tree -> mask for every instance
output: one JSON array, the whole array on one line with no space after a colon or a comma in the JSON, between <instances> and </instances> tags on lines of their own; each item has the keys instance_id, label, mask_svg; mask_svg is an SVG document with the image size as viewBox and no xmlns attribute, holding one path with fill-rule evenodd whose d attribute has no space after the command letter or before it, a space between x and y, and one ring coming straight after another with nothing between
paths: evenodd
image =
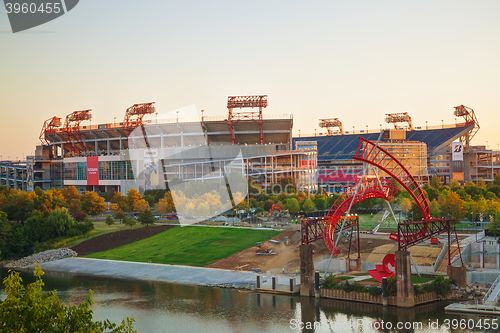
<instances>
[{"instance_id":1,"label":"tree","mask_svg":"<svg viewBox=\"0 0 500 333\"><path fill-rule=\"evenodd\" d=\"M171 192L167 191L163 197L159 199L159 200L155 205L157 213L158 212L161 214L166 214L175 211L175 207Z\"/></svg>"},{"instance_id":2,"label":"tree","mask_svg":"<svg viewBox=\"0 0 500 333\"><path fill-rule=\"evenodd\" d=\"M119 220L121 221L119 222L122 222L126 216L126 215L123 211L119 210L119 211L115 213L115 218Z\"/></svg>"},{"instance_id":3,"label":"tree","mask_svg":"<svg viewBox=\"0 0 500 333\"><path fill-rule=\"evenodd\" d=\"M89 215L95 216L102 213L106 211L106 205L104 202L104 198L100 197L96 192L90 191L86 191L81 197L81 206L82 212L86 213Z\"/></svg>"},{"instance_id":4,"label":"tree","mask_svg":"<svg viewBox=\"0 0 500 333\"><path fill-rule=\"evenodd\" d=\"M129 216L125 216L123 219L124 224L127 226L131 227L135 225L136 223L136 221L132 218Z\"/></svg>"},{"instance_id":5,"label":"tree","mask_svg":"<svg viewBox=\"0 0 500 333\"><path fill-rule=\"evenodd\" d=\"M306 213L310 213L314 211L314 204L311 199L307 198L303 201L303 209Z\"/></svg>"},{"instance_id":6,"label":"tree","mask_svg":"<svg viewBox=\"0 0 500 333\"><path fill-rule=\"evenodd\" d=\"M143 224L147 225L152 224L155 222L155 218L152 212L148 209L146 209L141 213L139 217L139 221Z\"/></svg>"},{"instance_id":7,"label":"tree","mask_svg":"<svg viewBox=\"0 0 500 333\"><path fill-rule=\"evenodd\" d=\"M111 215L109 214L108 214L105 221L106 225L108 225L108 227L109 227L115 223L115 221Z\"/></svg>"},{"instance_id":8,"label":"tree","mask_svg":"<svg viewBox=\"0 0 500 333\"><path fill-rule=\"evenodd\" d=\"M128 190L127 193L127 199L126 197L128 207L131 209L135 210L135 206L138 201L142 199L143 199L143 197L137 190L132 188L133 189Z\"/></svg>"},{"instance_id":9,"label":"tree","mask_svg":"<svg viewBox=\"0 0 500 333\"><path fill-rule=\"evenodd\" d=\"M497 173L494 178L493 185L500 185L500 173Z\"/></svg>"},{"instance_id":10,"label":"tree","mask_svg":"<svg viewBox=\"0 0 500 333\"><path fill-rule=\"evenodd\" d=\"M67 209L63 208L53 210L47 219L47 224L50 234L49 238L63 236L68 235L70 230L76 226L76 222L69 216Z\"/></svg>"},{"instance_id":11,"label":"tree","mask_svg":"<svg viewBox=\"0 0 500 333\"><path fill-rule=\"evenodd\" d=\"M298 201L296 198L292 198L288 200L286 204L286 208L289 212L291 215L295 214L300 211L300 206Z\"/></svg>"},{"instance_id":12,"label":"tree","mask_svg":"<svg viewBox=\"0 0 500 333\"><path fill-rule=\"evenodd\" d=\"M48 292L42 292L44 284L41 277L44 273L36 263L34 274L36 281L24 288L22 280L18 272L10 271L10 273L4 280L5 292L7 296L5 300L0 300L0 326L4 332L82 332L86 333L97 332L112 332L119 333L134 332L132 325L135 319L127 317L119 326L107 320L103 321L93 321L93 312L90 307L94 304L91 289L86 300L78 306L65 306L58 298L54 291Z\"/></svg>"},{"instance_id":13,"label":"tree","mask_svg":"<svg viewBox=\"0 0 500 333\"><path fill-rule=\"evenodd\" d=\"M441 211L447 215L455 220L455 223L460 223L461 219L465 217L467 213L466 204L459 196L458 194L450 190L446 195L443 203L441 206Z\"/></svg>"},{"instance_id":14,"label":"tree","mask_svg":"<svg viewBox=\"0 0 500 333\"><path fill-rule=\"evenodd\" d=\"M140 215L144 210L148 209L149 210L150 208L148 203L145 199L142 199L138 200L134 203L133 210L138 212Z\"/></svg>"},{"instance_id":15,"label":"tree","mask_svg":"<svg viewBox=\"0 0 500 333\"><path fill-rule=\"evenodd\" d=\"M325 198L323 196L317 195L314 201L314 205L316 206L316 209L321 211L325 210L326 202Z\"/></svg>"},{"instance_id":16,"label":"tree","mask_svg":"<svg viewBox=\"0 0 500 333\"><path fill-rule=\"evenodd\" d=\"M115 213L119 210L123 211L124 212L130 212L132 208L128 205L128 201L127 197L122 195L122 193L118 192L116 192L111 200L111 204L110 207Z\"/></svg>"},{"instance_id":17,"label":"tree","mask_svg":"<svg viewBox=\"0 0 500 333\"><path fill-rule=\"evenodd\" d=\"M429 207L430 213L433 218L439 218L441 214L440 215L439 205L436 199L434 199L430 202Z\"/></svg>"},{"instance_id":18,"label":"tree","mask_svg":"<svg viewBox=\"0 0 500 333\"><path fill-rule=\"evenodd\" d=\"M408 215L408 211L411 209L412 205L412 201L408 198L404 197L406 198L402 198L399 205L401 209L401 210L405 212L406 216Z\"/></svg>"},{"instance_id":19,"label":"tree","mask_svg":"<svg viewBox=\"0 0 500 333\"><path fill-rule=\"evenodd\" d=\"M442 187L442 182L440 178L438 176L434 175L433 175L431 179L430 186L436 189L438 189Z\"/></svg>"}]
</instances>

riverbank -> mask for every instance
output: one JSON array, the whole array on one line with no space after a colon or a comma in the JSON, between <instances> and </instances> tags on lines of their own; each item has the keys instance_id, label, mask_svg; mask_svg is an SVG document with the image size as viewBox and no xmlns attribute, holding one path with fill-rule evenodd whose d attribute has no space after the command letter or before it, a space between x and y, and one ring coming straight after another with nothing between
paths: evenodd
<instances>
[{"instance_id":1,"label":"riverbank","mask_svg":"<svg viewBox=\"0 0 500 333\"><path fill-rule=\"evenodd\" d=\"M73 257L39 264L45 272L56 272L113 278L133 280L153 281L189 285L195 285L211 287L227 287L243 289L254 289L256 285L257 274L249 272L232 271L228 270L177 265L146 263L113 260ZM26 271L34 271L34 265L29 265L18 269Z\"/></svg>"}]
</instances>

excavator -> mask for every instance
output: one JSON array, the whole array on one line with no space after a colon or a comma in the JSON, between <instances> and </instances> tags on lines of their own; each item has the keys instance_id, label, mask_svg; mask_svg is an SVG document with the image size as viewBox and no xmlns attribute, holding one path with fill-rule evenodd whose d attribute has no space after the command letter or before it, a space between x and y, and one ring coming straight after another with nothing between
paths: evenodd
<instances>
[{"instance_id":1,"label":"excavator","mask_svg":"<svg viewBox=\"0 0 500 333\"><path fill-rule=\"evenodd\" d=\"M268 216L268 220L281 220L281 219L289 217L289 215L288 210L282 211L280 207L276 205L273 204L271 208L270 213ZM279 213L275 216L273 216L274 209L275 211L276 209Z\"/></svg>"}]
</instances>

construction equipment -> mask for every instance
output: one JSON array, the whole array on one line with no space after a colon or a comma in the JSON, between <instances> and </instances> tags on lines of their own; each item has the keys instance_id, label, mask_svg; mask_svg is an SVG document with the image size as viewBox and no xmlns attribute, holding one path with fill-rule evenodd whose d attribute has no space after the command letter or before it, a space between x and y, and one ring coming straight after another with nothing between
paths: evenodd
<instances>
[{"instance_id":1,"label":"construction equipment","mask_svg":"<svg viewBox=\"0 0 500 333\"><path fill-rule=\"evenodd\" d=\"M412 119L408 113L404 112L405 113L398 113L386 114L386 119L384 120L388 123L393 123L395 127L395 129L399 129L397 123L400 122L407 122L409 126L409 130L411 131L415 130L412 123Z\"/></svg>"},{"instance_id":2,"label":"construction equipment","mask_svg":"<svg viewBox=\"0 0 500 333\"><path fill-rule=\"evenodd\" d=\"M54 116L44 122L39 138L42 143L42 145L47 145L51 144L45 138L47 134L55 132L54 131L54 129L61 126L61 118L57 117Z\"/></svg>"},{"instance_id":3,"label":"construction equipment","mask_svg":"<svg viewBox=\"0 0 500 333\"><path fill-rule=\"evenodd\" d=\"M289 217L289 213L288 210L282 211L282 209L278 206L273 204L271 208L270 213L268 216L268 220L281 220ZM276 209L279 213L277 215L273 216L273 213Z\"/></svg>"},{"instance_id":4,"label":"construction equipment","mask_svg":"<svg viewBox=\"0 0 500 333\"><path fill-rule=\"evenodd\" d=\"M227 101L228 115L228 120L227 118L229 132L232 145L236 144L236 140L234 130L234 122L259 122L260 144L264 144L263 123L262 108L266 108L268 106L267 95L259 95L257 96L229 96ZM256 112L251 111L243 112L233 113L233 108L253 108L258 107L260 111Z\"/></svg>"},{"instance_id":5,"label":"construction equipment","mask_svg":"<svg viewBox=\"0 0 500 333\"><path fill-rule=\"evenodd\" d=\"M340 132L340 135L344 135L343 126L341 121L337 118L331 118L329 119L320 119L319 127L324 128L326 128L329 136L333 135L334 134L332 128L333 127L338 127Z\"/></svg>"},{"instance_id":6,"label":"construction equipment","mask_svg":"<svg viewBox=\"0 0 500 333\"><path fill-rule=\"evenodd\" d=\"M283 240L283 243L286 245L290 245L291 243L291 241L289 237L287 236L285 236Z\"/></svg>"},{"instance_id":7,"label":"construction equipment","mask_svg":"<svg viewBox=\"0 0 500 333\"><path fill-rule=\"evenodd\" d=\"M255 251L256 255L270 255L275 254L277 253L273 253L273 249L269 247L261 242L257 242L255 247Z\"/></svg>"}]
</instances>

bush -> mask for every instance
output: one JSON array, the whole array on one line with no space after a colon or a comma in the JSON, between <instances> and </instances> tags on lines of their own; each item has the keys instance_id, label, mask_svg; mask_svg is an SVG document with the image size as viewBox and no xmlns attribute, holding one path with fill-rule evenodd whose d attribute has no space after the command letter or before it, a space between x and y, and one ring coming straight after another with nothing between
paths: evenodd
<instances>
[{"instance_id":1,"label":"bush","mask_svg":"<svg viewBox=\"0 0 500 333\"><path fill-rule=\"evenodd\" d=\"M369 290L360 283L356 281L353 283L352 284L347 281L346 282L342 289L346 292L348 292L348 293L353 291L358 292L366 292Z\"/></svg>"},{"instance_id":2,"label":"bush","mask_svg":"<svg viewBox=\"0 0 500 333\"><path fill-rule=\"evenodd\" d=\"M394 277L389 277L387 283L387 290L388 296L397 296L397 287L396 278Z\"/></svg>"},{"instance_id":3,"label":"bush","mask_svg":"<svg viewBox=\"0 0 500 333\"><path fill-rule=\"evenodd\" d=\"M128 216L126 216L123 218L123 222L126 226L130 226L131 227L135 225L136 223L136 221L132 218Z\"/></svg>"},{"instance_id":4,"label":"bush","mask_svg":"<svg viewBox=\"0 0 500 333\"><path fill-rule=\"evenodd\" d=\"M445 295L451 291L451 288L452 282L444 277L443 275L438 275L431 283L424 285L424 290L428 292L435 292L440 295Z\"/></svg>"},{"instance_id":5,"label":"bush","mask_svg":"<svg viewBox=\"0 0 500 333\"><path fill-rule=\"evenodd\" d=\"M419 285L414 285L414 296L418 296L426 293L426 291Z\"/></svg>"},{"instance_id":6,"label":"bush","mask_svg":"<svg viewBox=\"0 0 500 333\"><path fill-rule=\"evenodd\" d=\"M65 306L59 299L54 291L48 292L41 291L44 285L41 277L44 273L36 263L34 273L36 281L24 287L18 272L11 272L4 280L6 299L0 302L0 326L3 332L39 332L43 331L58 332L113 332L117 333L134 332L132 325L134 318L126 318L119 326L107 320L103 321L93 321L93 312L90 308L95 301L91 298L92 293L90 289L86 300L78 306Z\"/></svg>"},{"instance_id":7,"label":"bush","mask_svg":"<svg viewBox=\"0 0 500 333\"><path fill-rule=\"evenodd\" d=\"M338 283L334 275L327 275L325 279L322 284L322 288L327 289L338 289Z\"/></svg>"},{"instance_id":8,"label":"bush","mask_svg":"<svg viewBox=\"0 0 500 333\"><path fill-rule=\"evenodd\" d=\"M74 213L74 220L78 222L83 222L88 215L89 214L84 213L80 211L78 211Z\"/></svg>"},{"instance_id":9,"label":"bush","mask_svg":"<svg viewBox=\"0 0 500 333\"><path fill-rule=\"evenodd\" d=\"M108 214L105 221L106 225L108 225L108 227L109 227L115 223L114 219L113 218L110 214Z\"/></svg>"},{"instance_id":10,"label":"bush","mask_svg":"<svg viewBox=\"0 0 500 333\"><path fill-rule=\"evenodd\" d=\"M382 288L374 286L372 286L368 288L368 293L372 296L378 296L382 295Z\"/></svg>"}]
</instances>

